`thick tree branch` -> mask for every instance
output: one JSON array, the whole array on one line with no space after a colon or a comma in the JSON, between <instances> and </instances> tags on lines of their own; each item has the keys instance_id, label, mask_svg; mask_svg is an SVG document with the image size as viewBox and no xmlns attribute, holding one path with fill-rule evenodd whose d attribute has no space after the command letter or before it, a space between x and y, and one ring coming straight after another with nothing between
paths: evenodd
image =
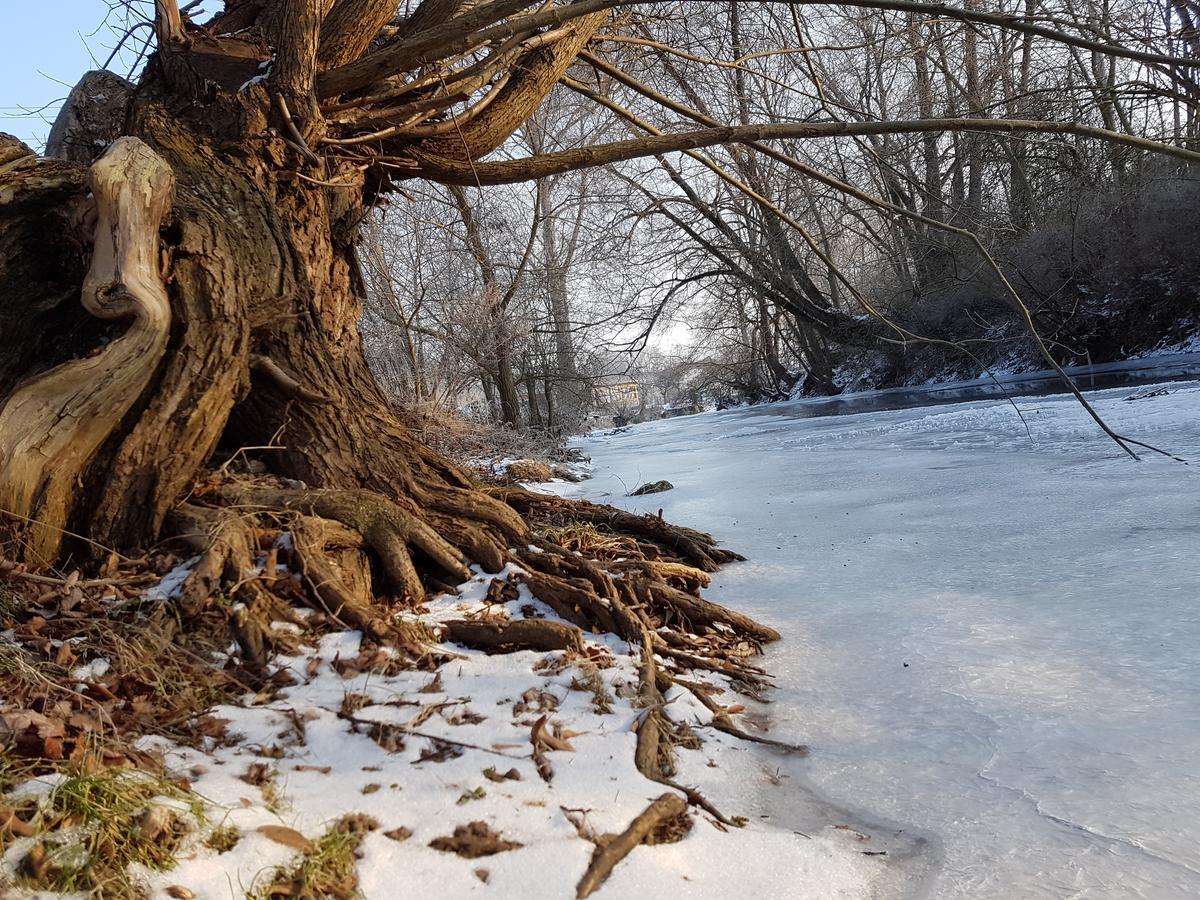
<instances>
[{"instance_id":1,"label":"thick tree branch","mask_svg":"<svg viewBox=\"0 0 1200 900\"><path fill-rule=\"evenodd\" d=\"M352 62L361 56L381 30L393 17L397 10L397 0L336 0L321 28L317 61L319 70L324 70Z\"/></svg>"},{"instance_id":2,"label":"thick tree branch","mask_svg":"<svg viewBox=\"0 0 1200 900\"><path fill-rule=\"evenodd\" d=\"M181 15L178 7L177 0L155 0L155 32L160 47L183 41L184 35Z\"/></svg>"},{"instance_id":3,"label":"thick tree branch","mask_svg":"<svg viewBox=\"0 0 1200 900\"><path fill-rule=\"evenodd\" d=\"M492 25L498 20L513 15L528 5L528 0L495 0L446 23L423 30L409 38L398 38L379 50L351 63L328 71L317 79L317 93L320 98L330 98L372 86L392 76L409 70L430 55L437 59L444 59L494 39L502 39L525 30L530 31L542 24L548 24L535 16L521 16L501 26ZM594 3L608 3L612 0L590 0ZM509 29L507 34L500 35L499 30Z\"/></svg>"},{"instance_id":4,"label":"thick tree branch","mask_svg":"<svg viewBox=\"0 0 1200 900\"><path fill-rule=\"evenodd\" d=\"M515 183L628 160L731 143L743 144L772 139L818 139L834 137L942 132L1036 133L1072 135L1094 138L1174 157L1192 164L1200 164L1200 153L1150 140L1077 123L1010 119L968 119L964 118L835 123L784 123L721 127L655 137L640 138L555 152L503 162L469 164L412 150L423 177L446 183L491 185Z\"/></svg>"},{"instance_id":5,"label":"thick tree branch","mask_svg":"<svg viewBox=\"0 0 1200 900\"><path fill-rule=\"evenodd\" d=\"M375 53L326 73L319 81L319 96L330 97L365 88L390 76L409 70L432 54L443 58L517 34L530 33L539 28L558 25L600 11L642 4L646 0L578 0L572 4L547 8L531 14L514 15L529 5L528 0L493 0L445 24L424 30L406 39L399 39ZM1085 38L1062 29L1036 24L1023 17L990 13L913 0L835 0L832 5L911 12L972 22L1039 36L1067 45L1159 66L1200 67L1200 59L1168 56Z\"/></svg>"},{"instance_id":6,"label":"thick tree branch","mask_svg":"<svg viewBox=\"0 0 1200 900\"><path fill-rule=\"evenodd\" d=\"M517 72L497 93L494 99L489 95L487 108L464 124L442 136L422 141L419 145L422 151L453 159L470 160L477 159L495 150L528 119L609 15L602 11L582 18L570 26L566 35L546 48L533 49L515 61L511 67Z\"/></svg>"},{"instance_id":7,"label":"thick tree branch","mask_svg":"<svg viewBox=\"0 0 1200 900\"><path fill-rule=\"evenodd\" d=\"M307 97L312 91L323 22L334 0L282 0L274 39L275 59L271 69L270 81L279 90L292 97Z\"/></svg>"}]
</instances>

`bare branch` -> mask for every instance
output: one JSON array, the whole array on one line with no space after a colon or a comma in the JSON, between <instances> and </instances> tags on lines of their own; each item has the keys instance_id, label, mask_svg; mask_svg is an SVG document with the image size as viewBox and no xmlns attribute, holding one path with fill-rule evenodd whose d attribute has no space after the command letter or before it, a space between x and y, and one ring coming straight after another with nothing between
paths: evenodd
<instances>
[{"instance_id":1,"label":"bare branch","mask_svg":"<svg viewBox=\"0 0 1200 900\"><path fill-rule=\"evenodd\" d=\"M655 137L640 138L549 153L506 162L467 164L413 150L422 176L446 183L491 185L515 183L612 163L723 144L747 144L758 141L778 139L804 139L932 132L1037 133L1071 135L1094 138L1178 158L1192 164L1200 164L1200 153L1151 140L1078 123L1011 119L940 119L867 122L802 123L782 123L712 128Z\"/></svg>"}]
</instances>

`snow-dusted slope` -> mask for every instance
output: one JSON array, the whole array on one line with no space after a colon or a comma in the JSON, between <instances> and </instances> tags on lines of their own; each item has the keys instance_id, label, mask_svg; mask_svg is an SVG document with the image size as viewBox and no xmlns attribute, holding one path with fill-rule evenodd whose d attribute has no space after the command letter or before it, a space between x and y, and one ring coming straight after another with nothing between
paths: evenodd
<instances>
[{"instance_id":1,"label":"snow-dusted slope","mask_svg":"<svg viewBox=\"0 0 1200 900\"><path fill-rule=\"evenodd\" d=\"M808 761L770 761L796 786L807 780L829 798L929 838L940 860L929 891L937 897L1200 897L1200 385L1175 383L1168 394L1126 402L1132 388L1093 394L1098 409L1120 430L1192 460L1190 467L1150 454L1139 464L1124 458L1068 397L1018 399L1033 439L1005 400L818 419L790 417L788 404L657 422L586 441L596 478L563 490L640 510L663 510L670 519L712 531L751 559L720 574L710 595L774 625L786 634L769 662L780 684L770 708L777 736L813 745ZM673 492L626 499L635 484L664 478L676 484Z\"/></svg>"}]
</instances>

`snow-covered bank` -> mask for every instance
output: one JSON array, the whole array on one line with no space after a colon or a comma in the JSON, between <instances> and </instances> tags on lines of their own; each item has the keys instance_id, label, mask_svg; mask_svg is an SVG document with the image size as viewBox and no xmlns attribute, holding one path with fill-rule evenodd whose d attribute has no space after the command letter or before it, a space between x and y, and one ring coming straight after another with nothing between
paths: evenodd
<instances>
[{"instance_id":1,"label":"snow-covered bank","mask_svg":"<svg viewBox=\"0 0 1200 900\"><path fill-rule=\"evenodd\" d=\"M565 490L710 530L751 559L719 574L710 596L777 626L786 636L768 662L779 683L771 710L777 735L811 744L811 759L780 763L780 773L811 781L831 799L933 834L944 858L930 890L937 897L1196 897L1200 888L1200 563L1200 385L1176 384L1164 395L1126 402L1132 388L1096 393L1096 406L1120 431L1193 460L1189 467L1149 454L1143 463L1130 462L1066 396L1017 399L1033 439L1005 400L815 419L788 416L788 404L675 419L587 440L596 478ZM623 497L635 484L667 478L677 489L645 498Z\"/></svg>"},{"instance_id":2,"label":"snow-covered bank","mask_svg":"<svg viewBox=\"0 0 1200 900\"><path fill-rule=\"evenodd\" d=\"M646 779L634 765L638 652L615 637L591 636L584 657L528 652L497 656L447 645L458 656L435 673L389 668L387 651L362 651L358 632L327 635L315 649L276 660L293 682L275 694L247 695L239 704L213 708L202 746L190 749L155 737L146 740L207 804L207 823L184 840L173 870L143 874L152 897L233 898L266 896L267 887L333 829L347 827L363 834L355 869L363 898L488 896L556 900L573 897L594 850L578 829L599 835L620 833L666 787ZM790 785L781 756L704 727L712 716L689 692L673 688L664 698L671 719L694 726L702 744L679 748L677 777L745 827L726 827L699 810L682 841L636 848L594 896L614 900L649 896L698 898L746 896L854 900L897 897L928 868L922 844L823 803ZM483 613L490 576L479 574L458 597L437 597L422 618L426 624ZM447 847L458 828L479 822L502 843L487 854ZM554 615L523 587L504 606L510 616ZM529 741L542 725L557 736L545 753L553 780L542 780ZM18 843L5 857L10 869L28 847ZM696 681L719 683L709 673L694 673Z\"/></svg>"}]
</instances>

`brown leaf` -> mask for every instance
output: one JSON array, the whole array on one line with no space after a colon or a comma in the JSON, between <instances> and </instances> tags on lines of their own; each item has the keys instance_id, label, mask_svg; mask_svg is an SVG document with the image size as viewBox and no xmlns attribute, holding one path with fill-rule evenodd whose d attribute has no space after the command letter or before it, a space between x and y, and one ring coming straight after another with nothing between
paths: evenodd
<instances>
[{"instance_id":1,"label":"brown leaf","mask_svg":"<svg viewBox=\"0 0 1200 900\"><path fill-rule=\"evenodd\" d=\"M536 749L574 752L575 748L566 739L579 733L559 729L558 735L546 727L548 716L543 714L533 725L531 731L531 742Z\"/></svg>"},{"instance_id":2,"label":"brown leaf","mask_svg":"<svg viewBox=\"0 0 1200 900\"><path fill-rule=\"evenodd\" d=\"M57 649L54 659L55 664L63 668L69 668L77 659L72 647L69 643L65 642Z\"/></svg>"},{"instance_id":3,"label":"brown leaf","mask_svg":"<svg viewBox=\"0 0 1200 900\"><path fill-rule=\"evenodd\" d=\"M254 786L260 786L271 780L273 773L270 767L264 763L256 762L251 764L243 775L239 776L242 781Z\"/></svg>"},{"instance_id":4,"label":"brown leaf","mask_svg":"<svg viewBox=\"0 0 1200 900\"><path fill-rule=\"evenodd\" d=\"M302 834L294 829L285 826L271 825L261 825L256 830L272 841L302 852L311 852L313 848L312 842Z\"/></svg>"},{"instance_id":5,"label":"brown leaf","mask_svg":"<svg viewBox=\"0 0 1200 900\"><path fill-rule=\"evenodd\" d=\"M21 837L30 837L36 834L36 827L18 818L14 811L0 804L0 837L11 835Z\"/></svg>"}]
</instances>

